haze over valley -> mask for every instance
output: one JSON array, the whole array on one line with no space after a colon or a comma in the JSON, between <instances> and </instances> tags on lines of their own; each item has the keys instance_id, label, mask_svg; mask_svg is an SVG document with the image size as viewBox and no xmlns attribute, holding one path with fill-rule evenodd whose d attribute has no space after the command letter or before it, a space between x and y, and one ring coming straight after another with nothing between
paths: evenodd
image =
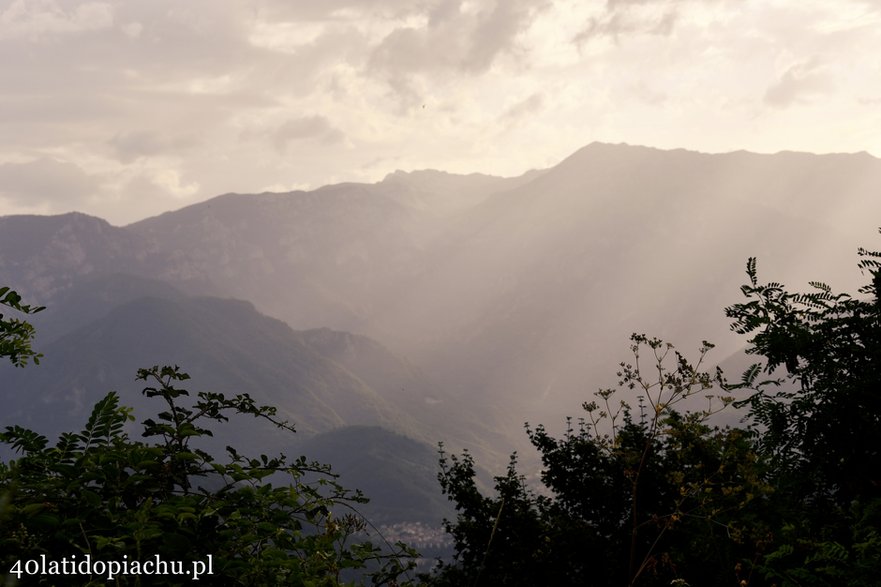
<instances>
[{"instance_id":1,"label":"haze over valley","mask_svg":"<svg viewBox=\"0 0 881 587\"><path fill-rule=\"evenodd\" d=\"M394 172L376 184L338 184L307 192L226 195L119 228L84 214L0 217L0 270L26 298L49 308L35 317L43 359L38 369L4 369L5 423L22 423L59 432L84 419L93 403L111 388L141 409L133 376L139 366L180 363L200 389L249 394L278 408L306 437L346 426L379 426L432 446L441 441L454 450L468 449L499 466L513 449L525 449L524 421L557 427L599 388L615 385L615 365L625 359L631 331L661 336L692 356L703 338L718 344L710 359L723 363L746 342L729 333L721 309L738 300L747 256L758 256L760 275L795 286L820 277L837 288L852 288L861 278L853 260L857 246L872 247L880 205L874 189L881 181L881 162L866 154L714 154L592 143L553 167L513 178L450 174L439 171ZM255 448L300 441L252 437Z\"/></svg>"}]
</instances>

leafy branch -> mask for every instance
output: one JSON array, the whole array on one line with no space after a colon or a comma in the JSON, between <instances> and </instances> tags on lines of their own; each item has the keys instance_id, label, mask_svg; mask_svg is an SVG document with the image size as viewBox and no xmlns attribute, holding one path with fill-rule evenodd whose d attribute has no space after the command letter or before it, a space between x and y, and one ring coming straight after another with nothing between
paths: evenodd
<instances>
[{"instance_id":1,"label":"leafy branch","mask_svg":"<svg viewBox=\"0 0 881 587\"><path fill-rule=\"evenodd\" d=\"M42 355L33 351L31 345L35 335L35 329L29 322L16 318L5 318L4 314L0 313L0 357L7 357L15 367L24 367L31 359L37 365ZM2 286L0 290L0 304L20 313L25 314L34 314L46 309L41 306L34 306L23 304L21 296L7 286Z\"/></svg>"}]
</instances>

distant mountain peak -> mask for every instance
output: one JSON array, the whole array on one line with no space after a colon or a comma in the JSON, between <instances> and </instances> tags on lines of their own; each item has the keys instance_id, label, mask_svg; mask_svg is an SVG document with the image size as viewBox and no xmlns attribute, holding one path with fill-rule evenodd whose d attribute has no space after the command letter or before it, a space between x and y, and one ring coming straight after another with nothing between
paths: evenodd
<instances>
[{"instance_id":1,"label":"distant mountain peak","mask_svg":"<svg viewBox=\"0 0 881 587\"><path fill-rule=\"evenodd\" d=\"M0 216L0 219L6 219L17 222L36 222L52 224L54 226L75 225L80 226L82 225L93 226L97 225L111 227L110 223L102 218L76 211L72 211L64 213L51 215L24 214Z\"/></svg>"},{"instance_id":2,"label":"distant mountain peak","mask_svg":"<svg viewBox=\"0 0 881 587\"><path fill-rule=\"evenodd\" d=\"M464 174L453 173L441 170L431 169L425 169L406 171L399 169L387 174L379 184L409 183L413 183L419 186L423 186L438 187L434 184L441 182L447 184L451 182L480 182L485 184L505 179L504 177L475 172Z\"/></svg>"},{"instance_id":3,"label":"distant mountain peak","mask_svg":"<svg viewBox=\"0 0 881 587\"><path fill-rule=\"evenodd\" d=\"M444 170L440 170L431 168L425 168L421 169L416 169L408 171L399 169L386 175L386 179L392 177L418 177L422 176L429 177L435 177L439 176L446 177L486 177L490 178L497 177L502 177L489 174L477 172L465 173L455 173Z\"/></svg>"}]
</instances>

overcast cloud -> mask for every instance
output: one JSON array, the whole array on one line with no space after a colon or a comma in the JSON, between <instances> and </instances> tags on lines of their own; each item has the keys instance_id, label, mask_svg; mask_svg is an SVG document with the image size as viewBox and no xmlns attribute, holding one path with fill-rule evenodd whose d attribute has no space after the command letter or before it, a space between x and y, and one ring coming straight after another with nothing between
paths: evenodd
<instances>
[{"instance_id":1,"label":"overcast cloud","mask_svg":"<svg viewBox=\"0 0 881 587\"><path fill-rule=\"evenodd\" d=\"M710 151L748 150L865 151L881 156L881 117L876 112L881 89L881 14L878 3L861 0L782 0L773 3L736 0L423 0L241 0L134 1L0 0L0 214L63 212L76 209L122 224L224 193L311 188L336 181L375 181L396 169L438 168L453 172L483 171L506 176L553 164L593 140Z\"/></svg>"}]
</instances>

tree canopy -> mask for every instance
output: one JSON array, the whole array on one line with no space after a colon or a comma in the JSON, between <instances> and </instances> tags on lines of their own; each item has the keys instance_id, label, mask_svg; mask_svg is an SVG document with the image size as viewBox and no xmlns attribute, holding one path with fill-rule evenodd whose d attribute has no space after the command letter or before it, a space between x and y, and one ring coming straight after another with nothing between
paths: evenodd
<instances>
[{"instance_id":1,"label":"tree canopy","mask_svg":"<svg viewBox=\"0 0 881 587\"><path fill-rule=\"evenodd\" d=\"M712 345L705 343L693 363L667 343L641 335L632 336L632 360L620 364L618 388L599 390L596 401L585 402L583 416L570 422L562 438L552 437L542 425L526 430L543 463L539 486L518 473L515 454L505 474L495 478L493 493L482 492L471 455L442 455L441 487L457 507L457 517L446 524L455 541L455 560L438 565L438 585L751 585L801 586L876 585L881 572L881 461L881 253L859 249L859 268L871 278L857 296L834 292L822 282L812 282L808 293L791 293L781 283L759 283L755 258L747 262L748 283L740 288L747 301L725 308L733 330L748 337L747 352L760 358L733 384L719 371L709 372L701 368ZM746 409L742 427L711 426L711 414L730 405ZM679 410L685 399L706 394L709 403L705 410ZM617 399L635 393L634 402Z\"/></svg>"},{"instance_id":2,"label":"tree canopy","mask_svg":"<svg viewBox=\"0 0 881 587\"><path fill-rule=\"evenodd\" d=\"M563 438L555 438L542 426L528 427L529 438L542 457L541 492L533 489L517 471L514 456L505 475L495 478L495 497L482 496L476 480L473 460L467 453L461 457L443 455L441 487L456 504L459 517L447 525L456 542L457 559L439 570L445 584L518 585L670 585L672 581L696 585L723 585L726 577L733 578L736 562L750 555L763 530L760 522L770 489L761 475L761 462L745 430L711 428L704 420L731 398L711 398L706 411L681 414L675 408L685 400L709 393L722 375L700 369L711 345L705 344L694 364L671 345L643 335L632 336L633 361L621 364L618 389L600 389L596 400L582 405L586 415L569 423ZM641 400L634 406L618 398L621 389L638 391Z\"/></svg>"}]
</instances>

